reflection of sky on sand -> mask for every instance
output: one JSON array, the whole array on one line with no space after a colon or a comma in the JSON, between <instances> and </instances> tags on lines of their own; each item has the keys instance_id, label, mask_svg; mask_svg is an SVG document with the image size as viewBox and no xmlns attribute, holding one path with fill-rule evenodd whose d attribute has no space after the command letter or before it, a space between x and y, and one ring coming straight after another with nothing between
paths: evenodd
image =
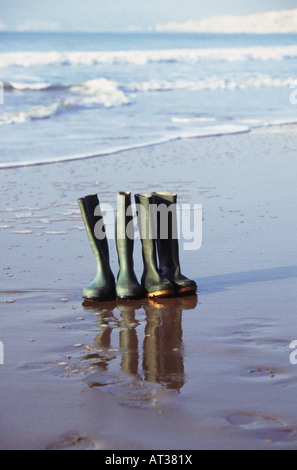
<instances>
[{"instance_id":1,"label":"reflection of sky on sand","mask_svg":"<svg viewBox=\"0 0 297 470\"><path fill-rule=\"evenodd\" d=\"M204 293L211 293L225 291L232 287L248 283L263 282L281 280L293 278L297 277L297 266L294 265L290 266L283 266L266 269L262 269L250 271L245 271L233 273L218 275L199 279L199 288Z\"/></svg>"},{"instance_id":2,"label":"reflection of sky on sand","mask_svg":"<svg viewBox=\"0 0 297 470\"><path fill-rule=\"evenodd\" d=\"M94 374L87 384L92 387L100 387L114 383L114 379L124 373L124 377L134 379L139 383L151 383L158 384L162 387L169 390L180 390L185 382L183 347L182 314L184 310L194 309L197 304L197 295L149 300L120 301L95 303L85 302L84 307L85 311L92 312L98 317L97 327L99 331L94 340L93 346L89 346L89 353L83 359L88 361L95 367ZM111 371L110 382L106 376ZM117 362L117 370L113 367Z\"/></svg>"}]
</instances>

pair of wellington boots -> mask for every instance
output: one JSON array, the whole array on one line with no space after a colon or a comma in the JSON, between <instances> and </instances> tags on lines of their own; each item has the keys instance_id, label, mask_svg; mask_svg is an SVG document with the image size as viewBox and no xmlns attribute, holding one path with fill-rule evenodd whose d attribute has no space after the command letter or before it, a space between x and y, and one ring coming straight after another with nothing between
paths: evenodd
<instances>
[{"instance_id":1,"label":"pair of wellington boots","mask_svg":"<svg viewBox=\"0 0 297 470\"><path fill-rule=\"evenodd\" d=\"M119 263L119 270L116 282L110 266L108 242L106 236L96 237L96 227L100 228L101 234L105 235L105 228L97 194L90 195L77 200L80 208L90 244L95 256L97 265L97 273L95 278L83 291L83 298L100 301L118 298L123 299L131 299L149 297L163 297L197 291L197 284L181 274L179 258L179 251L177 235L177 224L176 195L171 193L163 192L148 194L136 194L135 198L139 231L142 245L142 253L144 268L140 284L138 281L134 269L133 253L134 245L134 227L130 192L119 192L117 200L116 231L116 245ZM160 235L160 218L152 217L151 206L160 206L160 203L173 210L168 211L169 218L168 229L166 239ZM151 219L157 220L155 225ZM158 252L159 263L156 261Z\"/></svg>"}]
</instances>

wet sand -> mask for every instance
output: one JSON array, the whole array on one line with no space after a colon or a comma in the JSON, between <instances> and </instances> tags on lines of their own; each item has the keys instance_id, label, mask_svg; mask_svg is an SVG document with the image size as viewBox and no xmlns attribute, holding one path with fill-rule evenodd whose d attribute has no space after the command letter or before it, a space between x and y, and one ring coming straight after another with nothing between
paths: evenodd
<instances>
[{"instance_id":1,"label":"wet sand","mask_svg":"<svg viewBox=\"0 0 297 470\"><path fill-rule=\"evenodd\" d=\"M2 202L0 213L1 245L0 338L4 346L4 364L0 366L0 449L147 449L297 449L296 366L290 363L290 342L297 339L296 290L297 265L296 254L296 126L282 126L260 129L244 134L183 140L88 160L0 171ZM153 301L107 302L95 305L82 305L81 290L95 274L95 265L76 201L78 197L97 192L101 203L116 204L116 192L129 190L133 193L165 190L177 192L180 203L203 204L203 244L199 251L180 251L182 272L199 283L198 295ZM139 277L142 271L141 248L138 239L135 244L135 267ZM109 242L113 272L117 274L118 266L114 240Z\"/></svg>"}]
</instances>

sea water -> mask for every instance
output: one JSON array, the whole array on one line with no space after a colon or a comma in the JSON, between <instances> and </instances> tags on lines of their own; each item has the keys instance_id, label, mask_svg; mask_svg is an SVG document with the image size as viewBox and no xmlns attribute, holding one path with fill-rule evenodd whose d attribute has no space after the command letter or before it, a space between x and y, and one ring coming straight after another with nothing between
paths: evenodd
<instances>
[{"instance_id":1,"label":"sea water","mask_svg":"<svg viewBox=\"0 0 297 470\"><path fill-rule=\"evenodd\" d=\"M18 33L0 32L0 80L3 93L0 108L0 167L51 162L66 159L83 158L166 141L173 139L249 131L252 127L297 121L297 112L295 86L297 91L297 35L279 35L119 33Z\"/></svg>"}]
</instances>

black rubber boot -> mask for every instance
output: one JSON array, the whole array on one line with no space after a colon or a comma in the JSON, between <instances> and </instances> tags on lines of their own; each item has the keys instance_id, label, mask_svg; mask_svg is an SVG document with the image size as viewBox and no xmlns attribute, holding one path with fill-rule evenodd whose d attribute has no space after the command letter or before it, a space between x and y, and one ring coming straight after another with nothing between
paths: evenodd
<instances>
[{"instance_id":1,"label":"black rubber boot","mask_svg":"<svg viewBox=\"0 0 297 470\"><path fill-rule=\"evenodd\" d=\"M181 272L179 257L178 231L177 222L177 211L176 204L177 198L176 194L167 192L154 192L152 195L152 200L153 204L159 206L156 214L157 224L157 246L159 262L159 268L164 277L170 280L174 287L176 294L181 294L189 292L196 292L197 288L195 281L187 279ZM162 227L165 227L166 233L162 234ZM163 206L163 215L162 212L162 204Z\"/></svg>"},{"instance_id":2,"label":"black rubber boot","mask_svg":"<svg viewBox=\"0 0 297 470\"><path fill-rule=\"evenodd\" d=\"M152 226L152 222L150 207L152 199L150 194L142 193L144 194L136 194L135 199L137 206L138 224L142 246L142 254L144 266L143 274L141 280L141 285L145 288L147 297L161 297L174 295L175 292L172 284L159 270L157 266L156 243L154 231L154 227Z\"/></svg>"},{"instance_id":3,"label":"black rubber boot","mask_svg":"<svg viewBox=\"0 0 297 470\"><path fill-rule=\"evenodd\" d=\"M116 245L120 269L117 277L116 290L117 297L120 299L131 299L140 298L145 296L145 290L138 282L134 269L133 253L134 243L134 232L133 217L131 205L131 192L119 192L117 200L116 233Z\"/></svg>"},{"instance_id":4,"label":"black rubber boot","mask_svg":"<svg viewBox=\"0 0 297 470\"><path fill-rule=\"evenodd\" d=\"M97 269L97 273L95 278L91 284L84 288L83 293L84 298L98 301L115 299L116 295L115 286L115 279L110 267L108 243L105 232L105 229L99 203L97 194L94 194L78 199L78 202L87 233L90 244L96 259ZM97 226L98 233L96 237L96 227Z\"/></svg>"}]
</instances>

